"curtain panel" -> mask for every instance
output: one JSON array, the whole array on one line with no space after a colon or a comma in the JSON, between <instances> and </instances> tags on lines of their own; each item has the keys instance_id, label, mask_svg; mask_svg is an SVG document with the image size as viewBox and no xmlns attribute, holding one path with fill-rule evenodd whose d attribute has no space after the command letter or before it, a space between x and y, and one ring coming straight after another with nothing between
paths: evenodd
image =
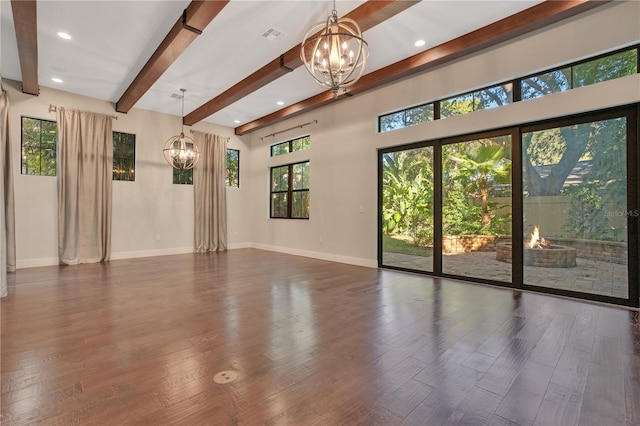
<instances>
[{"instance_id":1,"label":"curtain panel","mask_svg":"<svg viewBox=\"0 0 640 426\"><path fill-rule=\"evenodd\" d=\"M195 215L194 226L194 249L196 253L227 250L226 189L227 170L226 165L226 144L230 138L199 132L194 132L194 140L200 152L200 158L194 169L194 211Z\"/></svg>"},{"instance_id":2,"label":"curtain panel","mask_svg":"<svg viewBox=\"0 0 640 426\"><path fill-rule=\"evenodd\" d=\"M16 268L14 195L11 147L9 132L9 99L8 94L2 86L1 77L0 78L0 189L2 202L0 208L0 297L4 297L8 295L7 281L7 272L14 272Z\"/></svg>"},{"instance_id":3,"label":"curtain panel","mask_svg":"<svg viewBox=\"0 0 640 426\"><path fill-rule=\"evenodd\" d=\"M57 107L58 144L58 224L59 256L60 263L68 265L108 261L110 257L111 225L112 177L113 164L112 116L68 109Z\"/></svg>"}]
</instances>

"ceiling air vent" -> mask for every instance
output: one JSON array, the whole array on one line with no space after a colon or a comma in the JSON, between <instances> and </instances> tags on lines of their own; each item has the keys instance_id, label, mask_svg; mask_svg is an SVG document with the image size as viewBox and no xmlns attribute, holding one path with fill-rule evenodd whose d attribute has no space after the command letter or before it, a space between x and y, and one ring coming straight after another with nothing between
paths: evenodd
<instances>
[{"instance_id":1,"label":"ceiling air vent","mask_svg":"<svg viewBox=\"0 0 640 426\"><path fill-rule=\"evenodd\" d=\"M179 93L174 93L169 96L174 99L179 99L179 100L183 99L183 95Z\"/></svg>"},{"instance_id":2,"label":"ceiling air vent","mask_svg":"<svg viewBox=\"0 0 640 426\"><path fill-rule=\"evenodd\" d=\"M281 40L287 37L287 34L282 31L277 29L273 27L269 28L263 32L262 37L265 38L270 41L279 40Z\"/></svg>"}]
</instances>

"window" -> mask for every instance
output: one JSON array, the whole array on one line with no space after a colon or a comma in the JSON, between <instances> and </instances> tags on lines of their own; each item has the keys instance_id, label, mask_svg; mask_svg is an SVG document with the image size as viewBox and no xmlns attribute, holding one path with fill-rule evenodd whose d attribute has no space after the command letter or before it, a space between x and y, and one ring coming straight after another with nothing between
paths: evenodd
<instances>
[{"instance_id":1,"label":"window","mask_svg":"<svg viewBox=\"0 0 640 426\"><path fill-rule=\"evenodd\" d=\"M226 165L227 169L227 176L226 187L239 187L239 157L240 151L238 150L228 148L227 151Z\"/></svg>"},{"instance_id":2,"label":"window","mask_svg":"<svg viewBox=\"0 0 640 426\"><path fill-rule=\"evenodd\" d=\"M22 117L21 128L21 173L29 175L56 176L57 172L56 155L57 128L55 121L45 120L26 117Z\"/></svg>"},{"instance_id":3,"label":"window","mask_svg":"<svg viewBox=\"0 0 640 426\"><path fill-rule=\"evenodd\" d=\"M638 73L639 46L633 47L570 64L538 74L470 92L416 107L412 107L391 113L378 116L378 132L385 132L399 129L434 120L465 114L479 110L493 108L519 101L537 98L552 93L561 92ZM278 146L277 151L286 149L284 145L281 149L278 145L272 146L272 157L274 147Z\"/></svg>"},{"instance_id":4,"label":"window","mask_svg":"<svg viewBox=\"0 0 640 426\"><path fill-rule=\"evenodd\" d=\"M440 101L440 117L444 118L456 115L462 115L479 110L488 109L508 104L512 102L512 83L505 83L507 84L494 86L459 96Z\"/></svg>"},{"instance_id":5,"label":"window","mask_svg":"<svg viewBox=\"0 0 640 426\"><path fill-rule=\"evenodd\" d=\"M173 172L173 184L193 185L193 169L191 169L180 171L178 169L172 168Z\"/></svg>"},{"instance_id":6,"label":"window","mask_svg":"<svg viewBox=\"0 0 640 426\"><path fill-rule=\"evenodd\" d=\"M380 116L379 119L379 132L385 132L415 125L434 120L434 107L433 103L430 103L392 113Z\"/></svg>"},{"instance_id":7,"label":"window","mask_svg":"<svg viewBox=\"0 0 640 426\"><path fill-rule=\"evenodd\" d=\"M309 135L279 143L270 146L270 156L272 157L285 154L296 151L304 150L310 148L310 136Z\"/></svg>"},{"instance_id":8,"label":"window","mask_svg":"<svg viewBox=\"0 0 640 426\"><path fill-rule=\"evenodd\" d=\"M304 162L279 166L271 168L271 203L270 218L278 218L309 219L309 161Z\"/></svg>"},{"instance_id":9,"label":"window","mask_svg":"<svg viewBox=\"0 0 640 426\"><path fill-rule=\"evenodd\" d=\"M113 180L128 181L135 181L135 135L131 134L113 131Z\"/></svg>"},{"instance_id":10,"label":"window","mask_svg":"<svg viewBox=\"0 0 640 426\"><path fill-rule=\"evenodd\" d=\"M521 94L522 100L532 99L552 93L567 91L574 88L581 87L637 73L638 49L634 48L589 60L526 78L521 80Z\"/></svg>"}]
</instances>

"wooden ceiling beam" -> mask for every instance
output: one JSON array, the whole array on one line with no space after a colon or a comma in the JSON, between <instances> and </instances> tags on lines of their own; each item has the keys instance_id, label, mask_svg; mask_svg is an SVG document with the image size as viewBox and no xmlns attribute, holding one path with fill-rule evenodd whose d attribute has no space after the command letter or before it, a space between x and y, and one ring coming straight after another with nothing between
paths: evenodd
<instances>
[{"instance_id":1,"label":"wooden ceiling beam","mask_svg":"<svg viewBox=\"0 0 640 426\"><path fill-rule=\"evenodd\" d=\"M456 59L552 24L608 3L613 0L580 0L562 1L548 0L542 3L432 48L363 76L345 93L334 99L331 90L324 92L235 128L235 135L242 135L354 95L394 82L411 75L423 72Z\"/></svg>"},{"instance_id":2,"label":"wooden ceiling beam","mask_svg":"<svg viewBox=\"0 0 640 426\"><path fill-rule=\"evenodd\" d=\"M299 44L281 55L222 93L191 112L184 117L184 124L190 126L234 103L260 88L303 65L300 55L301 44ZM417 3L422 0L368 0L368 1L344 16L358 22L362 32L366 31Z\"/></svg>"},{"instance_id":3,"label":"wooden ceiling beam","mask_svg":"<svg viewBox=\"0 0 640 426\"><path fill-rule=\"evenodd\" d=\"M116 112L127 113L187 48L192 42L220 12L228 4L229 0L205 1L192 1L174 25L147 62L116 104Z\"/></svg>"},{"instance_id":4,"label":"wooden ceiling beam","mask_svg":"<svg viewBox=\"0 0 640 426\"><path fill-rule=\"evenodd\" d=\"M35 0L11 0L11 4L17 42L22 81L22 90L24 93L39 96L38 71L38 54L37 31L37 6Z\"/></svg>"}]
</instances>

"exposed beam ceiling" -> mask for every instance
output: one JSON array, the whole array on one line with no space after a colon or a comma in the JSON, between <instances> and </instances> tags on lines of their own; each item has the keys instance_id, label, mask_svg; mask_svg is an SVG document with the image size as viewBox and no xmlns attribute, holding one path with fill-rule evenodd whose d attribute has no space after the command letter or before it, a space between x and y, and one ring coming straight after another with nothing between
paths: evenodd
<instances>
[{"instance_id":1,"label":"exposed beam ceiling","mask_svg":"<svg viewBox=\"0 0 640 426\"><path fill-rule=\"evenodd\" d=\"M188 47L192 42L220 12L228 4L229 0L217 0L215 1L192 1L181 16L176 22L167 35L116 104L116 112L127 113L160 77Z\"/></svg>"},{"instance_id":2,"label":"exposed beam ceiling","mask_svg":"<svg viewBox=\"0 0 640 426\"><path fill-rule=\"evenodd\" d=\"M11 4L18 48L19 59L22 77L22 91L28 94L39 95L38 72L38 54L37 31L37 8L35 0L11 0Z\"/></svg>"},{"instance_id":3,"label":"exposed beam ceiling","mask_svg":"<svg viewBox=\"0 0 640 426\"><path fill-rule=\"evenodd\" d=\"M507 40L541 28L592 9L610 2L612 0L589 0L555 1L549 0L442 44L363 76L350 88L348 93L341 95L335 100L331 90L319 94L235 128L236 135L242 135L345 98L401 79L413 74L422 72L469 54L498 44Z\"/></svg>"},{"instance_id":4,"label":"exposed beam ceiling","mask_svg":"<svg viewBox=\"0 0 640 426\"><path fill-rule=\"evenodd\" d=\"M302 65L300 54L301 44L299 44L256 71L227 90L196 109L184 117L184 124L191 126L220 110L224 108ZM363 32L407 9L422 0L369 0L344 17L354 19L360 26L362 32Z\"/></svg>"}]
</instances>

